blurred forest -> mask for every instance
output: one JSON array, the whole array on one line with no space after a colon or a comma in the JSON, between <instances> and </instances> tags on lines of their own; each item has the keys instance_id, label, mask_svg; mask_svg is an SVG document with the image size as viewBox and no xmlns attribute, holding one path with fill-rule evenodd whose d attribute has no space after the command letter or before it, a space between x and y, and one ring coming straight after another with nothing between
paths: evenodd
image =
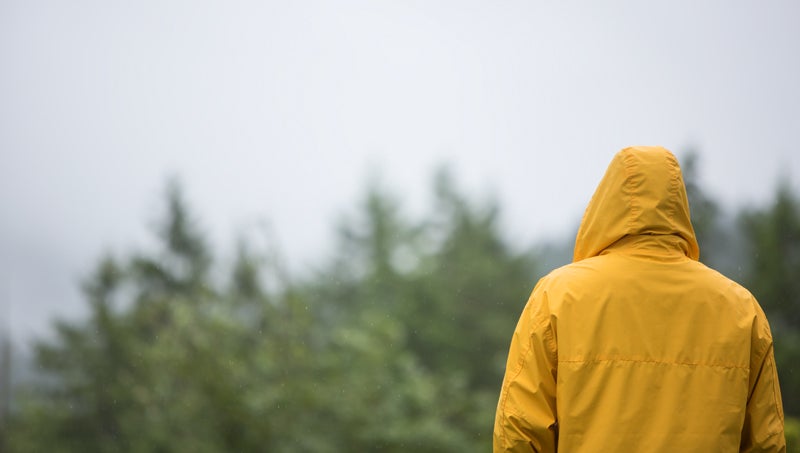
<instances>
[{"instance_id":1,"label":"blurred forest","mask_svg":"<svg viewBox=\"0 0 800 453\"><path fill-rule=\"evenodd\" d=\"M464 195L449 172L442 170L433 178L434 201L428 214L415 219L403 213L401 199L381 185L369 185L356 209L337 226L338 242L332 255L320 257L315 269L299 277L288 272L278 245L245 236L239 239L231 260L211 249L178 184L170 185L158 230L159 249L102 257L82 287L91 315L81 322L55 322L55 336L37 342L30 363L14 371L18 385L9 386L13 351L7 338L0 357L0 451L127 452L334 452L338 451L427 452L490 451L494 413L511 333L536 279L571 259L571 243L546 243L523 249L508 242L500 226L498 202L478 203ZM777 182L773 199L762 206L740 207L729 213L698 184L696 154L686 154L682 163L703 261L750 288L765 309L772 326L786 415L800 417L800 205L788 182ZM790 448L799 448L800 428L795 420L786 421Z\"/></svg>"}]
</instances>

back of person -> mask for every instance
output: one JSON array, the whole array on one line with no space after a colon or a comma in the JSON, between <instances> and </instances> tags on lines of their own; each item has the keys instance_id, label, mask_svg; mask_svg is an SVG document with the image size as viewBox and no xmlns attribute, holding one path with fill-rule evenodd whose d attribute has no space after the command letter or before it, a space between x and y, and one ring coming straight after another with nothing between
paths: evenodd
<instances>
[{"instance_id":1,"label":"back of person","mask_svg":"<svg viewBox=\"0 0 800 453\"><path fill-rule=\"evenodd\" d=\"M749 293L717 273L684 256L661 251L660 238L646 236L616 244L604 255L582 261L555 272L546 280L550 314L558 340L558 367L557 410L560 434L558 444L562 451L662 451L735 452L739 449L749 389L751 348L761 360L767 353L769 333L763 318ZM753 343L753 330L759 334Z\"/></svg>"},{"instance_id":2,"label":"back of person","mask_svg":"<svg viewBox=\"0 0 800 453\"><path fill-rule=\"evenodd\" d=\"M587 209L577 236L573 263L556 270L538 282L524 310L513 337L495 424L494 451L631 452L703 452L784 451L783 418L769 326L760 306L746 289L698 262L699 250L690 221L685 191L677 160L663 148L626 148L615 157Z\"/></svg>"}]
</instances>

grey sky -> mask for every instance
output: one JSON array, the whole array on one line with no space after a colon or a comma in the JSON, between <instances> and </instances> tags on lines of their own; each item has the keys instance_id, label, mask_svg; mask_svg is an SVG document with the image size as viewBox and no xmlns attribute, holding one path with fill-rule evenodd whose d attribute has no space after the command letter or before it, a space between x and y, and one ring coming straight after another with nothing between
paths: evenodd
<instances>
[{"instance_id":1,"label":"grey sky","mask_svg":"<svg viewBox=\"0 0 800 453\"><path fill-rule=\"evenodd\" d=\"M661 144L680 154L691 144L701 151L701 177L705 187L729 205L759 202L770 196L781 173L797 188L800 171L800 3L791 1L640 2L426 1L249 2L171 1L128 2L0 0L0 302L0 314L16 335L45 331L50 316L82 312L77 283L103 251L125 252L145 243L168 175L179 175L202 222L220 248L230 247L235 233L261 219L270 219L286 253L299 269L328 251L334 220L360 195L370 168L375 166L413 210L424 206L433 168L440 163L451 162L461 183L471 194L493 193L502 204L510 236L526 245L542 237L573 235L573 227L614 151L631 144Z\"/></svg>"}]
</instances>

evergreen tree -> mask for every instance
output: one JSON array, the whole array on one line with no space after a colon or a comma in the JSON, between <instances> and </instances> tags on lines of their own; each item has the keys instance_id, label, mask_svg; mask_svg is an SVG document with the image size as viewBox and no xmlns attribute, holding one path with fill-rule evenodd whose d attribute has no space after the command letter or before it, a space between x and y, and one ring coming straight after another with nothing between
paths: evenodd
<instances>
[{"instance_id":1,"label":"evergreen tree","mask_svg":"<svg viewBox=\"0 0 800 453\"><path fill-rule=\"evenodd\" d=\"M405 221L392 197L376 189L370 190L355 220L342 226L340 253L316 277L304 282L291 281L275 256L256 250L241 240L227 281L215 278L213 256L175 184L168 191L165 217L157 229L160 249L123 258L103 258L83 288L91 313L83 323L58 322L56 338L38 343L35 360L41 378L18 394L22 406L13 421L12 451L107 451L408 451L465 451L488 442L507 341L530 281L524 259L512 255L501 241L492 214L480 214L453 191L440 223ZM493 288L509 288L508 296L498 298Z\"/></svg>"}]
</instances>

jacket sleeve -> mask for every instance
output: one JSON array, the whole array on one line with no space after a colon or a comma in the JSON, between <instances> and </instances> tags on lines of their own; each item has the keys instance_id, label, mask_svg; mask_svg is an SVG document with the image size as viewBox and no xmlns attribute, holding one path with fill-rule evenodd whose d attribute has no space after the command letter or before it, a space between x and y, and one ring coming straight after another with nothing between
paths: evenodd
<instances>
[{"instance_id":1,"label":"jacket sleeve","mask_svg":"<svg viewBox=\"0 0 800 453\"><path fill-rule=\"evenodd\" d=\"M546 292L540 289L541 280L530 298L517 324L511 343L500 397L496 413L493 440L494 452L531 452L548 453L555 452L558 434L556 407L557 346L547 302Z\"/></svg>"},{"instance_id":2,"label":"jacket sleeve","mask_svg":"<svg viewBox=\"0 0 800 453\"><path fill-rule=\"evenodd\" d=\"M784 432L784 418L779 383L774 358L773 344L769 326L763 313L759 306L753 330L751 352L749 391L742 434L741 452L786 452L786 447Z\"/></svg>"}]
</instances>

